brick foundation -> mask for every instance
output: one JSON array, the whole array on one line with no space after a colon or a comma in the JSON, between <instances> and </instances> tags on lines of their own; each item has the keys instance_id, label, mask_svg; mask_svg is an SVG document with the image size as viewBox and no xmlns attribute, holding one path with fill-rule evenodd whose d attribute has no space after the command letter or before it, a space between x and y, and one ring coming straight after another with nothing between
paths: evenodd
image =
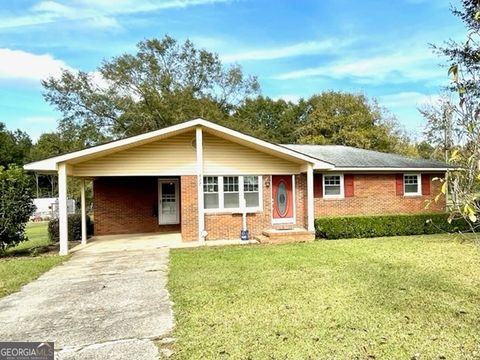
<instances>
[{"instance_id":1,"label":"brick foundation","mask_svg":"<svg viewBox=\"0 0 480 360\"><path fill-rule=\"evenodd\" d=\"M441 185L439 181L431 181L431 195L427 196L410 196L396 195L396 174L359 174L354 176L354 196L338 200L334 199L315 198L315 217L353 215L397 214L410 214L422 212L428 212L441 211L445 209L445 198L443 197L439 202L431 204L427 210L425 206L429 200L433 200L438 193L439 195Z\"/></svg>"}]
</instances>

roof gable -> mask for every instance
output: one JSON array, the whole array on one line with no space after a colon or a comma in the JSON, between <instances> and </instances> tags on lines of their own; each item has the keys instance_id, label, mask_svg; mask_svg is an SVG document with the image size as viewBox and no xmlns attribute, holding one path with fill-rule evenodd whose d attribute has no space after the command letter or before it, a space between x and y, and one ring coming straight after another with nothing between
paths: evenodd
<instances>
[{"instance_id":1,"label":"roof gable","mask_svg":"<svg viewBox=\"0 0 480 360\"><path fill-rule=\"evenodd\" d=\"M305 154L243 134L237 131L224 127L202 119L196 119L165 128L96 146L39 161L30 163L23 166L27 170L49 172L56 171L59 163L75 164L108 155L113 153L149 143L180 134L200 126L206 130L218 136L275 156L300 163L313 163L318 168L328 169L333 166L326 161L322 161Z\"/></svg>"}]
</instances>

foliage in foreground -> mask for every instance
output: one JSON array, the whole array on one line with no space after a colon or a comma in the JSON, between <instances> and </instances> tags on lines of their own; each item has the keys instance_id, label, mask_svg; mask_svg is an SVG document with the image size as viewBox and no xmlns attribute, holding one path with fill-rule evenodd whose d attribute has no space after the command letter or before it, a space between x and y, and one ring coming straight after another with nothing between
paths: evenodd
<instances>
[{"instance_id":1,"label":"foliage in foreground","mask_svg":"<svg viewBox=\"0 0 480 360\"><path fill-rule=\"evenodd\" d=\"M25 235L25 226L35 208L33 204L33 192L32 179L20 168L16 166L12 166L8 169L4 169L0 166L0 252L4 252L9 247L14 246L27 239Z\"/></svg>"},{"instance_id":2,"label":"foliage in foreground","mask_svg":"<svg viewBox=\"0 0 480 360\"><path fill-rule=\"evenodd\" d=\"M428 120L427 133L445 151L445 155L456 168L448 172L442 188L442 194L449 194L450 206L450 219L461 217L468 222L472 231L480 230L480 195L480 81L480 59L478 55L480 50L480 4L478 0L462 0L459 7L452 7L453 14L461 19L466 29L465 40L461 43L451 40L447 42L441 47L434 47L437 53L446 57L449 68L448 73L451 77L451 82L448 89L452 96L441 99L437 107L423 113Z\"/></svg>"},{"instance_id":3,"label":"foliage in foreground","mask_svg":"<svg viewBox=\"0 0 480 360\"><path fill-rule=\"evenodd\" d=\"M316 237L328 239L363 238L390 236L415 235L443 233L466 232L470 231L470 225L463 219L458 219L448 222L449 214L445 213L424 213L422 214L384 215L362 216L324 217L315 220Z\"/></svg>"},{"instance_id":4,"label":"foliage in foreground","mask_svg":"<svg viewBox=\"0 0 480 360\"><path fill-rule=\"evenodd\" d=\"M173 299L176 325L173 336L177 339L175 359L443 359L478 359L480 355L480 308L477 303L480 296L480 254L475 246L453 240L454 235L425 235L416 237L403 237L363 240L321 241L303 244L245 246L172 250L168 286Z\"/></svg>"}]
</instances>

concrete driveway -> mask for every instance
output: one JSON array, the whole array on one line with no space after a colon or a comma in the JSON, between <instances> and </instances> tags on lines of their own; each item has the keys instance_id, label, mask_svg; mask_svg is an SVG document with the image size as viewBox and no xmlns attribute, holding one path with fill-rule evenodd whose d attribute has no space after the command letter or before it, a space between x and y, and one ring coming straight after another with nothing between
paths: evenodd
<instances>
[{"instance_id":1,"label":"concrete driveway","mask_svg":"<svg viewBox=\"0 0 480 360\"><path fill-rule=\"evenodd\" d=\"M169 294L166 288L168 259L168 248L148 239L136 239L135 243L124 241L104 241L94 242L74 253L71 259L47 272L38 279L23 287L20 292L8 296L0 300L0 340L5 341L51 341L55 343L56 359L159 359L159 351L152 340L161 339L168 343L168 333L173 329L173 316Z\"/></svg>"}]
</instances>

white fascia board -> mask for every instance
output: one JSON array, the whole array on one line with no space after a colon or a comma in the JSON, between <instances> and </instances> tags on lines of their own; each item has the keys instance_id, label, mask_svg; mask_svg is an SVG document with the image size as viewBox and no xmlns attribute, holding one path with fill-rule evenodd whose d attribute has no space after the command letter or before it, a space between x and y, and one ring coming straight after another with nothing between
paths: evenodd
<instances>
[{"instance_id":1,"label":"white fascia board","mask_svg":"<svg viewBox=\"0 0 480 360\"><path fill-rule=\"evenodd\" d=\"M399 168L385 167L387 168L375 167L368 167L370 168L364 167L365 168L360 167L356 168L352 167L336 167L327 171L338 172L445 172L449 170L454 170L455 168Z\"/></svg>"}]
</instances>

